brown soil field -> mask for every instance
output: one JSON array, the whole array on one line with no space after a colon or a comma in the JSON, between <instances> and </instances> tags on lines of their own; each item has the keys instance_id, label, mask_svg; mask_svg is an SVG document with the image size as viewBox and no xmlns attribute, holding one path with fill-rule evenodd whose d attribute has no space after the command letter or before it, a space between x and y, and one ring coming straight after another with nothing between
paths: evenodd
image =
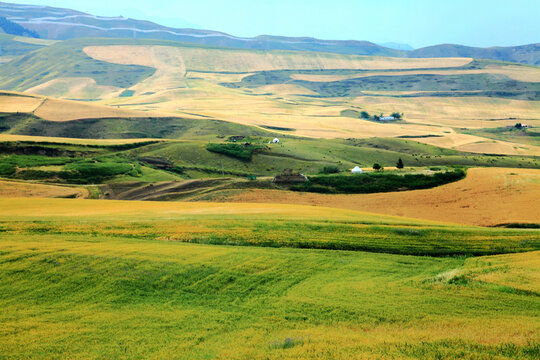
<instances>
[{"instance_id":1,"label":"brown soil field","mask_svg":"<svg viewBox=\"0 0 540 360\"><path fill-rule=\"evenodd\" d=\"M31 183L6 181L0 181L0 198L12 198L29 197L52 198L86 198L90 195L87 190L83 188L78 188Z\"/></svg>"},{"instance_id":2,"label":"brown soil field","mask_svg":"<svg viewBox=\"0 0 540 360\"><path fill-rule=\"evenodd\" d=\"M352 195L331 195L270 190L249 190L215 199L217 201L227 201L249 203L273 203L311 205L356 210L388 215L472 225L488 226L509 223L540 223L540 170L530 169L483 168L470 168L465 180L432 189L402 192Z\"/></svg>"}]
</instances>

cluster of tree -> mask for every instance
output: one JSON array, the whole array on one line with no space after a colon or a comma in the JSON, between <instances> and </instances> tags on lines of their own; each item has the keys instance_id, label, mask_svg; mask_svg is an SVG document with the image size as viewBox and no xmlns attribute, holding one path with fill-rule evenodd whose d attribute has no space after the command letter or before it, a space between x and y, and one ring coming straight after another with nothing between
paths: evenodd
<instances>
[{"instance_id":1,"label":"cluster of tree","mask_svg":"<svg viewBox=\"0 0 540 360\"><path fill-rule=\"evenodd\" d=\"M34 31L27 29L20 25L12 21L11 21L4 17L0 17L0 28L2 28L5 33L13 35L31 37L35 38L39 38L39 35Z\"/></svg>"},{"instance_id":2,"label":"cluster of tree","mask_svg":"<svg viewBox=\"0 0 540 360\"><path fill-rule=\"evenodd\" d=\"M449 172L438 172L432 175L418 174L407 174L401 175L389 173L367 173L355 176L343 175L326 175L310 176L308 181L301 184L291 186L290 189L294 191L303 191L307 192L343 194L368 193L399 191L431 188L463 179L466 173L460 169Z\"/></svg>"},{"instance_id":3,"label":"cluster of tree","mask_svg":"<svg viewBox=\"0 0 540 360\"><path fill-rule=\"evenodd\" d=\"M396 164L396 168L398 169L402 169L404 168L404 164L401 158L399 158L397 163ZM385 169L378 163L374 163L373 165L373 169L377 171L381 171Z\"/></svg>"},{"instance_id":4,"label":"cluster of tree","mask_svg":"<svg viewBox=\"0 0 540 360\"><path fill-rule=\"evenodd\" d=\"M527 127L525 124L525 126L521 123L516 123L515 126L516 129L522 129Z\"/></svg>"},{"instance_id":5,"label":"cluster of tree","mask_svg":"<svg viewBox=\"0 0 540 360\"><path fill-rule=\"evenodd\" d=\"M385 115L381 113L378 115L371 115L367 112L365 111L361 111L360 115L362 119L365 119L379 121L380 119L381 118L385 116ZM404 115L403 113L393 112L390 116L395 118L396 120L400 120L402 119Z\"/></svg>"}]
</instances>

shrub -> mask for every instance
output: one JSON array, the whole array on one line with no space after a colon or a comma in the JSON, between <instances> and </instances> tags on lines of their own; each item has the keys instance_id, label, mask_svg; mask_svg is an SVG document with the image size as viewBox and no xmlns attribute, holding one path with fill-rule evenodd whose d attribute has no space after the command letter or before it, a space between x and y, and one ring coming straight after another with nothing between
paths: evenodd
<instances>
[{"instance_id":1,"label":"shrub","mask_svg":"<svg viewBox=\"0 0 540 360\"><path fill-rule=\"evenodd\" d=\"M7 164L4 163L0 164L0 176L12 176L16 171L16 167L12 164Z\"/></svg>"},{"instance_id":2,"label":"shrub","mask_svg":"<svg viewBox=\"0 0 540 360\"><path fill-rule=\"evenodd\" d=\"M328 175L314 176L310 177L310 181L300 185L292 186L290 190L320 193L369 193L399 191L431 188L459 180L465 177L465 172L462 170L456 170L452 172L437 173L433 175L427 175L417 174L413 175L377 174L361 174L353 176L345 175Z\"/></svg>"},{"instance_id":3,"label":"shrub","mask_svg":"<svg viewBox=\"0 0 540 360\"><path fill-rule=\"evenodd\" d=\"M400 120L403 116L403 114L401 113L395 112L391 114L391 116L398 120Z\"/></svg>"},{"instance_id":4,"label":"shrub","mask_svg":"<svg viewBox=\"0 0 540 360\"><path fill-rule=\"evenodd\" d=\"M254 152L263 148L262 146L248 145L250 144L244 145L233 143L208 143L207 146L207 150L213 152L218 153L246 161L250 161L252 158Z\"/></svg>"},{"instance_id":5,"label":"shrub","mask_svg":"<svg viewBox=\"0 0 540 360\"><path fill-rule=\"evenodd\" d=\"M321 169L320 173L325 174L335 174L340 172L339 168L336 166L326 166Z\"/></svg>"},{"instance_id":6,"label":"shrub","mask_svg":"<svg viewBox=\"0 0 540 360\"><path fill-rule=\"evenodd\" d=\"M98 162L97 163L91 162L83 162L81 163L75 163L69 164L64 167L65 170L75 172L79 174L83 177L94 177L109 178L118 175L125 174L130 172L134 169L133 165L128 163L106 162L102 163Z\"/></svg>"}]
</instances>

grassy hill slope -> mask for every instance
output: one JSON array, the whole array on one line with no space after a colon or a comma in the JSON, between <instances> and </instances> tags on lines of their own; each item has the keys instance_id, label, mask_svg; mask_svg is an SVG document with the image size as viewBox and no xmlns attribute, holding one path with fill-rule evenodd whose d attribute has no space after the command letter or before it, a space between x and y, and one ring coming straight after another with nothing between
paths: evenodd
<instances>
[{"instance_id":1,"label":"grassy hill slope","mask_svg":"<svg viewBox=\"0 0 540 360\"><path fill-rule=\"evenodd\" d=\"M41 48L44 46L33 43L25 42L17 40L17 36L1 33L0 34L0 56L10 57L19 56Z\"/></svg>"},{"instance_id":2,"label":"grassy hill slope","mask_svg":"<svg viewBox=\"0 0 540 360\"><path fill-rule=\"evenodd\" d=\"M93 79L100 85L108 85L122 87L129 87L146 78L154 73L154 69L138 66L120 65L97 61L90 58L79 49L68 42L62 42L41 49L36 53L23 56L3 65L0 71L0 88L8 90L22 91L47 81L60 77L88 77Z\"/></svg>"}]
</instances>

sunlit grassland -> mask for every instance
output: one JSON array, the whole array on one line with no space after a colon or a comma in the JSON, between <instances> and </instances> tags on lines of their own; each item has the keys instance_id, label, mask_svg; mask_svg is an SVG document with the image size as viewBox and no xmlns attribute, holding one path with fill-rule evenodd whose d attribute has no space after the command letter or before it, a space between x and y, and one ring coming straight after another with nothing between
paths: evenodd
<instances>
[{"instance_id":1,"label":"sunlit grassland","mask_svg":"<svg viewBox=\"0 0 540 360\"><path fill-rule=\"evenodd\" d=\"M0 324L0 354L6 358L92 358L267 359L406 358L471 359L535 359L539 353L538 339L540 310L537 290L521 291L521 284L478 281L469 271L488 273L491 267L512 269L517 255L538 262L539 252L483 258L409 256L351 251L215 245L184 243L198 236L223 235L241 245L263 245L256 240L289 241L311 240L311 245L326 242L331 237L362 242L378 239L401 244L402 249L422 248L415 240L415 231L443 231L447 236L436 236L440 247L456 245L465 233L471 244L511 241L538 250L538 232L465 227L341 210L295 206L243 204L185 204L16 199L0 201ZM526 264L518 271L528 273Z\"/></svg>"}]
</instances>

